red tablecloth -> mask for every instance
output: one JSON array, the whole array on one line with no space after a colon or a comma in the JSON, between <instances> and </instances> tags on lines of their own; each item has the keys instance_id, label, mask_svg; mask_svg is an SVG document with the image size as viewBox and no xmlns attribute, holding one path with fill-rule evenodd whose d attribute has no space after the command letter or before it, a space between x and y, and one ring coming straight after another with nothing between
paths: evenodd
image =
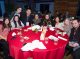
<instances>
[{"instance_id":1,"label":"red tablecloth","mask_svg":"<svg viewBox=\"0 0 80 59\"><path fill-rule=\"evenodd\" d=\"M65 47L68 41L60 40L59 40L57 45L54 44L54 41L49 39L47 44L46 44L44 39L43 41L41 40L40 39L41 32L37 32L37 33L30 30L26 31L23 31L28 28L26 27L25 26L22 30L18 29L13 30L9 33L8 38L10 53L10 54L13 58L18 59L25 59L29 58L38 59L63 59L64 54L65 50ZM46 47L48 49L37 49L37 48L32 51L24 51L26 52L21 51L22 46L26 43L31 42L36 39L37 39L41 41ZM21 31L22 33L23 38L24 36L28 36L29 38L29 40L25 40L22 42L21 43L21 39L19 35L16 35L14 38L12 35L13 32L17 33ZM48 31L46 33L46 37L48 37L50 35L54 35L54 37L56 32L54 31L50 31L48 28ZM68 36L66 35L62 36L67 39L68 39Z\"/></svg>"}]
</instances>

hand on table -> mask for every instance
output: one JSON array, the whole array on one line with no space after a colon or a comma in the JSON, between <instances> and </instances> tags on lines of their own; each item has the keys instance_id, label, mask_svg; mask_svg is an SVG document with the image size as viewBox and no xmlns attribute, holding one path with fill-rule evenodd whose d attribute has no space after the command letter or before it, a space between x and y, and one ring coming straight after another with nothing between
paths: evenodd
<instances>
[{"instance_id":1,"label":"hand on table","mask_svg":"<svg viewBox=\"0 0 80 59\"><path fill-rule=\"evenodd\" d=\"M80 45L78 43L74 43L73 46L74 47L78 47Z\"/></svg>"},{"instance_id":2,"label":"hand on table","mask_svg":"<svg viewBox=\"0 0 80 59\"><path fill-rule=\"evenodd\" d=\"M80 45L77 43L73 43L69 42L69 46L74 47L78 47Z\"/></svg>"}]
</instances>

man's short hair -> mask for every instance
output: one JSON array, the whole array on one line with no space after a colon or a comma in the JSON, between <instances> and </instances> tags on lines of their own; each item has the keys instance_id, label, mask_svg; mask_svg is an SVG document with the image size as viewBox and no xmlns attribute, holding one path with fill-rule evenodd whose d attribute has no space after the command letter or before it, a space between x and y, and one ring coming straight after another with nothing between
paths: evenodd
<instances>
[{"instance_id":1,"label":"man's short hair","mask_svg":"<svg viewBox=\"0 0 80 59\"><path fill-rule=\"evenodd\" d=\"M76 18L71 21L77 20L77 22L80 22L80 20Z\"/></svg>"}]
</instances>

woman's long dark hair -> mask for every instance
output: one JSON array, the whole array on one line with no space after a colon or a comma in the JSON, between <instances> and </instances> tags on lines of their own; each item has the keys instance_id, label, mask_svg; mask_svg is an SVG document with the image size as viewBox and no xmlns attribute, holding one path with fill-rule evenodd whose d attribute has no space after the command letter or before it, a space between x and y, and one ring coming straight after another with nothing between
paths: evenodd
<instances>
[{"instance_id":1,"label":"woman's long dark hair","mask_svg":"<svg viewBox=\"0 0 80 59\"><path fill-rule=\"evenodd\" d=\"M7 17L3 19L2 27L2 31L4 31L5 28L10 28L11 29L10 19ZM5 22L7 18L9 21L9 22L6 26Z\"/></svg>"},{"instance_id":2,"label":"woman's long dark hair","mask_svg":"<svg viewBox=\"0 0 80 59\"><path fill-rule=\"evenodd\" d=\"M17 26L15 19L16 16L18 17L18 22L19 26L22 26L21 23L20 19L19 21L19 16L17 15L15 15L13 19L13 21L15 25L16 28Z\"/></svg>"},{"instance_id":3,"label":"woman's long dark hair","mask_svg":"<svg viewBox=\"0 0 80 59\"><path fill-rule=\"evenodd\" d=\"M56 16L53 21L53 25L54 27L56 23L55 19L58 17L59 18L59 22L61 22L61 18L58 16Z\"/></svg>"}]
</instances>

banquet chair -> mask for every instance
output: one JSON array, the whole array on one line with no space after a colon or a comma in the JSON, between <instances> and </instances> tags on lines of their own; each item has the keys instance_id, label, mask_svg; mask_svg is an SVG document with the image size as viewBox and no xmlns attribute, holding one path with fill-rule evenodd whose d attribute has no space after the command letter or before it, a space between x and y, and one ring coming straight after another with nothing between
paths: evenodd
<instances>
[{"instance_id":1,"label":"banquet chair","mask_svg":"<svg viewBox=\"0 0 80 59\"><path fill-rule=\"evenodd\" d=\"M9 51L7 42L5 40L1 39L0 42L0 56L4 58L6 57L6 59L9 59Z\"/></svg>"},{"instance_id":2,"label":"banquet chair","mask_svg":"<svg viewBox=\"0 0 80 59\"><path fill-rule=\"evenodd\" d=\"M67 57L69 55L73 52L73 48L68 45L66 47L66 51L65 52Z\"/></svg>"},{"instance_id":3,"label":"banquet chair","mask_svg":"<svg viewBox=\"0 0 80 59\"><path fill-rule=\"evenodd\" d=\"M4 58L4 55L2 50L1 43L0 45L0 58Z\"/></svg>"}]
</instances>

